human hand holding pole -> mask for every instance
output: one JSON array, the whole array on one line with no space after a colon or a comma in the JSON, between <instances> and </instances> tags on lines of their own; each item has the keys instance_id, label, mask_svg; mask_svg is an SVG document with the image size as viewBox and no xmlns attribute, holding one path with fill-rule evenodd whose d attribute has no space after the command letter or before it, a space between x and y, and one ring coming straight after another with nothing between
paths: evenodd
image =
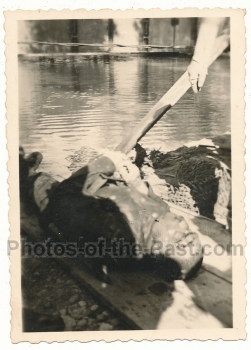
<instances>
[{"instance_id":1,"label":"human hand holding pole","mask_svg":"<svg viewBox=\"0 0 251 350\"><path fill-rule=\"evenodd\" d=\"M208 67L210 64L210 59L214 51L217 44L217 37L221 34L225 34L223 28L226 22L226 18L218 18L213 17L209 18L202 18L200 24L198 36L195 48L193 57L189 66L188 67L189 80L193 90L195 93L199 92L204 84L208 71Z\"/></svg>"}]
</instances>

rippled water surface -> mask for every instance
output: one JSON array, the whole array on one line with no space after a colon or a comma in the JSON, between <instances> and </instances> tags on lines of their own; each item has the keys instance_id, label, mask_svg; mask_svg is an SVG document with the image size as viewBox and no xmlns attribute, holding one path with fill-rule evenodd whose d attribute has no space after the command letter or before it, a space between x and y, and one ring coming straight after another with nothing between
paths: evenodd
<instances>
[{"instance_id":1,"label":"rippled water surface","mask_svg":"<svg viewBox=\"0 0 251 350\"><path fill-rule=\"evenodd\" d=\"M85 60L81 58L59 59L40 59L19 60L19 118L20 143L25 148L26 152L41 151L44 156L42 170L47 171L54 175L65 177L70 174L67 166L70 162L65 159L83 147L90 149L112 148L119 144L122 138L129 133L138 122L186 70L189 60L183 59L130 57L125 59L97 60ZM190 89L183 97L158 123L141 141L142 145L151 148L164 142L167 149L173 149L189 141L212 137L230 131L230 88L229 59L221 58L212 65L204 87L201 93L196 95Z\"/></svg>"}]
</instances>

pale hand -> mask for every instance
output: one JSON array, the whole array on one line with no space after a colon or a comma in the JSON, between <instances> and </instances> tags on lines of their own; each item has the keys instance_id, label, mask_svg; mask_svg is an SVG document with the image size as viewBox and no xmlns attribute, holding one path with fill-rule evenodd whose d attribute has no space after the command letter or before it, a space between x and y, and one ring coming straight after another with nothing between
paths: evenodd
<instances>
[{"instance_id":1,"label":"pale hand","mask_svg":"<svg viewBox=\"0 0 251 350\"><path fill-rule=\"evenodd\" d=\"M147 195L148 193L148 189L146 185L141 179L139 170L137 166L133 164L128 160L123 162L122 162L120 167L118 170L120 174L126 183L134 187L140 192L143 194Z\"/></svg>"},{"instance_id":2,"label":"pale hand","mask_svg":"<svg viewBox=\"0 0 251 350\"><path fill-rule=\"evenodd\" d=\"M199 92L204 84L206 78L207 72L207 68L195 60L193 58L189 66L188 67L189 80L191 84L192 88L195 93Z\"/></svg>"}]
</instances>

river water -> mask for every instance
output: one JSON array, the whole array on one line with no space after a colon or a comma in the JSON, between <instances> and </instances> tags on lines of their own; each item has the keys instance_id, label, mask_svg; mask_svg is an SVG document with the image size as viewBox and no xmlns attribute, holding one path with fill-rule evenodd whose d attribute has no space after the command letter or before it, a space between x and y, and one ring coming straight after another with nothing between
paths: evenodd
<instances>
[{"instance_id":1,"label":"river water","mask_svg":"<svg viewBox=\"0 0 251 350\"><path fill-rule=\"evenodd\" d=\"M67 159L81 149L86 149L87 154L91 149L112 148L117 146L125 135L131 132L132 128L142 119L149 110L165 93L185 71L189 63L189 59L152 58L134 57L111 59L84 59L79 56L65 59L60 58L50 59L19 59L19 126L20 144L25 148L26 152L39 151L43 153L44 159L40 170L45 171L58 178L65 178L71 173L68 167L70 163ZM177 148L185 143L222 134L230 130L230 63L228 58L220 58L211 67L202 92L196 95L190 89L183 97L153 128L141 141L142 146L149 148L164 146L165 150Z\"/></svg>"}]
</instances>

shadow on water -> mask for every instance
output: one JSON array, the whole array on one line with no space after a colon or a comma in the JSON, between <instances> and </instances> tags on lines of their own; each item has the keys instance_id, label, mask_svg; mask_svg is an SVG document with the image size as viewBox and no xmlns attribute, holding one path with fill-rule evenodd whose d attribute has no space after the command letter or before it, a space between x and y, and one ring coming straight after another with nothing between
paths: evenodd
<instances>
[{"instance_id":1,"label":"shadow on water","mask_svg":"<svg viewBox=\"0 0 251 350\"><path fill-rule=\"evenodd\" d=\"M148 69L149 65L147 60L139 60L138 65L138 70L140 78L139 81L139 95L141 103L148 102L149 98L149 89L148 84L149 78Z\"/></svg>"},{"instance_id":2,"label":"shadow on water","mask_svg":"<svg viewBox=\"0 0 251 350\"><path fill-rule=\"evenodd\" d=\"M80 81L78 65L75 60L73 60L72 69L72 73L71 71L72 75L73 85L74 92L78 92L81 91L81 85Z\"/></svg>"}]
</instances>

